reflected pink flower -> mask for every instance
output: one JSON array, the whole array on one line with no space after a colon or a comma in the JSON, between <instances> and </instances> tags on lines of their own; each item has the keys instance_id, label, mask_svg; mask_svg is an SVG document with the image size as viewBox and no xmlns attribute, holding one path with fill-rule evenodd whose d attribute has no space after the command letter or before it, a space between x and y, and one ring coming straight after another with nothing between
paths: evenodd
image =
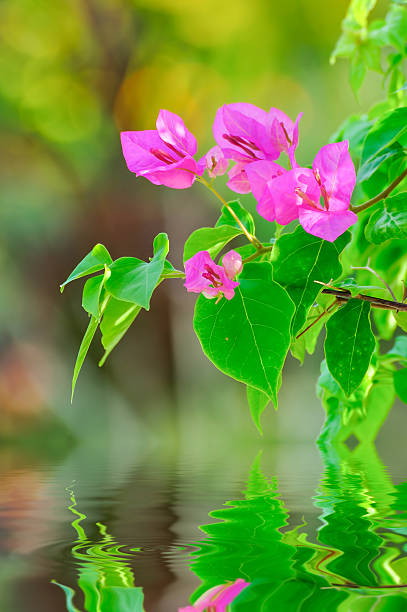
<instances>
[{"instance_id":1,"label":"reflected pink flower","mask_svg":"<svg viewBox=\"0 0 407 612\"><path fill-rule=\"evenodd\" d=\"M179 609L179 612L226 612L227 606L233 602L243 589L251 584L242 579L238 579L232 582L213 587L207 591L192 605Z\"/></svg>"},{"instance_id":2,"label":"reflected pink flower","mask_svg":"<svg viewBox=\"0 0 407 612\"><path fill-rule=\"evenodd\" d=\"M128 169L138 176L143 176L154 184L180 189L190 187L194 181L197 174L202 174L194 157L197 150L196 138L189 132L181 118L177 115L166 110L160 110L156 124L157 130L133 131L121 132L121 140L123 153Z\"/></svg>"},{"instance_id":3,"label":"reflected pink flower","mask_svg":"<svg viewBox=\"0 0 407 612\"><path fill-rule=\"evenodd\" d=\"M302 114L298 116L295 124L282 111L272 108L269 113L251 104L241 103L235 103L220 107L216 115L213 128L214 137L226 158L236 161L237 165L229 173L229 188L239 193L248 193L250 189L246 173L247 167L253 163L262 160L274 161L280 156L281 152L286 152L294 168L296 164L294 154L295 149L298 143L298 124Z\"/></svg>"},{"instance_id":4,"label":"reflected pink flower","mask_svg":"<svg viewBox=\"0 0 407 612\"><path fill-rule=\"evenodd\" d=\"M227 259L226 266L227 270L222 266L216 264L212 259L208 251L200 251L191 258L185 262L185 281L184 285L188 292L203 293L204 296L210 299L217 297L220 299L223 295L228 301L234 297L235 289L240 283L232 280L236 274L236 272L232 278L228 275L232 273L232 268L236 268L239 257L241 266L241 258L236 252L232 251L235 254Z\"/></svg>"},{"instance_id":5,"label":"reflected pink flower","mask_svg":"<svg viewBox=\"0 0 407 612\"><path fill-rule=\"evenodd\" d=\"M325 145L321 148L314 160L312 169L297 167L273 177L272 169L260 168L255 176L256 167L248 173L254 194L258 202L258 211L265 219L285 225L297 218L306 232L332 242L358 220L356 214L349 210L351 197L356 181L355 169L348 150L348 141Z\"/></svg>"},{"instance_id":6,"label":"reflected pink flower","mask_svg":"<svg viewBox=\"0 0 407 612\"><path fill-rule=\"evenodd\" d=\"M219 146L215 146L210 149L206 155L199 160L199 166L202 173L205 169L208 171L208 175L212 178L223 175L225 174L229 165L229 161L225 158L221 149Z\"/></svg>"}]
</instances>

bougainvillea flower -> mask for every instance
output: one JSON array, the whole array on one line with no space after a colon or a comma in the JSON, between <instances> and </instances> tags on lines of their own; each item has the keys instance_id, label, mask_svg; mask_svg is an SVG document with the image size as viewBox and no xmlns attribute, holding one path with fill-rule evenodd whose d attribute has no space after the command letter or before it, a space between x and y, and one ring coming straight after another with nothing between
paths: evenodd
<instances>
[{"instance_id":1,"label":"bougainvillea flower","mask_svg":"<svg viewBox=\"0 0 407 612\"><path fill-rule=\"evenodd\" d=\"M250 187L250 191L252 192L258 203L257 210L262 217L270 221L276 221L276 216L275 205L271 183L274 185L275 179L288 171L275 162L265 161L260 161L251 164L246 168L246 172Z\"/></svg>"},{"instance_id":2,"label":"bougainvillea flower","mask_svg":"<svg viewBox=\"0 0 407 612\"><path fill-rule=\"evenodd\" d=\"M229 179L227 186L232 190L236 192L241 194L250 193L251 190L249 181L245 170L246 164L239 162L232 167L228 173Z\"/></svg>"},{"instance_id":3,"label":"bougainvillea flower","mask_svg":"<svg viewBox=\"0 0 407 612\"><path fill-rule=\"evenodd\" d=\"M297 218L304 229L311 234L332 242L358 220L356 214L349 210L351 197L355 184L356 179L354 166L348 151L348 141L325 145L321 148L314 160L312 168L295 168L265 182L261 192L261 185L256 187L258 203L258 212L269 221L275 221L284 225Z\"/></svg>"},{"instance_id":4,"label":"bougainvillea flower","mask_svg":"<svg viewBox=\"0 0 407 612\"><path fill-rule=\"evenodd\" d=\"M232 280L241 272L243 268L242 259L241 255L233 250L231 250L227 253L226 253L222 259L222 265L225 271L227 277Z\"/></svg>"},{"instance_id":5,"label":"bougainvillea flower","mask_svg":"<svg viewBox=\"0 0 407 612\"><path fill-rule=\"evenodd\" d=\"M295 123L283 112L276 108L271 108L269 112L271 123L271 129L270 131L273 144L278 151L287 153L292 167L294 169L297 165L295 158L295 150L298 145L299 122L303 114L301 112L297 117Z\"/></svg>"},{"instance_id":6,"label":"bougainvillea flower","mask_svg":"<svg viewBox=\"0 0 407 612\"><path fill-rule=\"evenodd\" d=\"M232 583L228 583L216 586L207 591L192 605L179 609L179 612L203 612L207 611L220 612L226 612L227 606L233 602L243 589L247 587L250 584L242 579L237 579Z\"/></svg>"},{"instance_id":7,"label":"bougainvillea flower","mask_svg":"<svg viewBox=\"0 0 407 612\"><path fill-rule=\"evenodd\" d=\"M202 173L205 169L208 171L208 175L212 178L225 174L228 168L229 164L229 160L226 159L220 147L218 146L214 146L208 151L206 155L199 160L199 166Z\"/></svg>"},{"instance_id":8,"label":"bougainvillea flower","mask_svg":"<svg viewBox=\"0 0 407 612\"><path fill-rule=\"evenodd\" d=\"M215 119L213 129L215 140L221 148L225 157L238 163L229 173L229 188L239 193L248 193L250 189L246 173L247 166L260 160L274 161L280 156L281 152L286 152L293 167L296 166L294 153L298 142L298 124L302 114L298 115L295 125L288 116L278 109L272 108L269 113L251 104L239 103L225 105L218 109Z\"/></svg>"},{"instance_id":9,"label":"bougainvillea flower","mask_svg":"<svg viewBox=\"0 0 407 612\"><path fill-rule=\"evenodd\" d=\"M185 262L185 281L184 285L188 292L203 293L204 296L211 299L217 297L220 299L223 295L228 301L234 297L235 289L240 283L232 280L228 275L231 271L232 263L227 261L227 273L224 267L216 264L212 259L208 251L200 251L191 258Z\"/></svg>"},{"instance_id":10,"label":"bougainvillea flower","mask_svg":"<svg viewBox=\"0 0 407 612\"><path fill-rule=\"evenodd\" d=\"M163 185L178 189L190 187L194 181L197 174L202 174L194 157L197 150L196 138L189 132L181 118L177 115L166 110L160 110L156 124L157 130L133 131L126 131L121 133L121 140L123 153L128 169L138 176L143 176L151 182L157 185Z\"/></svg>"}]
</instances>

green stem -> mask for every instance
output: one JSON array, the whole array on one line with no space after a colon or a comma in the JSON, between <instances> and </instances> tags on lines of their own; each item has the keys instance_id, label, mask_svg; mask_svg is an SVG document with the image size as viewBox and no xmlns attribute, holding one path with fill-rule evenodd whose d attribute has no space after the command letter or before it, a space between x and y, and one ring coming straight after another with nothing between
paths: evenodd
<instances>
[{"instance_id":1,"label":"green stem","mask_svg":"<svg viewBox=\"0 0 407 612\"><path fill-rule=\"evenodd\" d=\"M255 236L251 234L240 220L236 214L233 210L221 195L217 192L215 188L202 177L197 177L197 180L209 189L221 202L227 209L238 224L242 231L249 241L251 243L257 248L262 248L262 244Z\"/></svg>"},{"instance_id":2,"label":"green stem","mask_svg":"<svg viewBox=\"0 0 407 612\"><path fill-rule=\"evenodd\" d=\"M265 247L266 246L261 245L261 246L257 248L256 252L241 261L244 264L254 260L261 255L268 252L272 251L273 247L273 245Z\"/></svg>"},{"instance_id":3,"label":"green stem","mask_svg":"<svg viewBox=\"0 0 407 612\"><path fill-rule=\"evenodd\" d=\"M351 206L350 210L356 213L358 213L366 209L380 201L388 196L400 183L407 175L407 167L386 189L376 196L365 202L357 206Z\"/></svg>"}]
</instances>

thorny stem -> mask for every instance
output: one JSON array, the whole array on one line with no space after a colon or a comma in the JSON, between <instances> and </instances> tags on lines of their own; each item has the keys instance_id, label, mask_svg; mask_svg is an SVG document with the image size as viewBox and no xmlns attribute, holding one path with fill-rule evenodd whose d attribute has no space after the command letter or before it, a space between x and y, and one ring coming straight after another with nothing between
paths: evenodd
<instances>
[{"instance_id":1,"label":"thorny stem","mask_svg":"<svg viewBox=\"0 0 407 612\"><path fill-rule=\"evenodd\" d=\"M341 301L336 298L335 299L335 300L309 325L299 334L296 337L297 340L299 338L304 334L311 328L326 314L336 305Z\"/></svg>"},{"instance_id":2,"label":"thorny stem","mask_svg":"<svg viewBox=\"0 0 407 612\"><path fill-rule=\"evenodd\" d=\"M376 196L365 202L357 206L351 206L350 208L354 213L358 213L366 209L385 198L392 192L407 175L407 167L386 189Z\"/></svg>"},{"instance_id":3,"label":"thorny stem","mask_svg":"<svg viewBox=\"0 0 407 612\"><path fill-rule=\"evenodd\" d=\"M365 270L370 272L376 276L385 286L387 290L388 290L394 301L396 301L396 298L392 290L385 280L373 269L369 266L370 262L370 258L369 258L366 266L351 266L351 269L356 270Z\"/></svg>"},{"instance_id":4,"label":"thorny stem","mask_svg":"<svg viewBox=\"0 0 407 612\"><path fill-rule=\"evenodd\" d=\"M250 233L240 220L236 214L233 210L225 200L216 190L211 183L207 182L203 177L197 177L196 180L200 182L208 188L221 202L227 209L238 224L249 241L251 243L258 249L264 248L259 240L255 236Z\"/></svg>"}]
</instances>

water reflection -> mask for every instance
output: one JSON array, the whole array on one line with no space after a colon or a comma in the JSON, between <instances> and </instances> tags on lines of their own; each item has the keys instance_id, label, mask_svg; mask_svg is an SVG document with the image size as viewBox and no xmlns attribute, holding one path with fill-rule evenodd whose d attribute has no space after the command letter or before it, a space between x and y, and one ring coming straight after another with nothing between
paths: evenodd
<instances>
[{"instance_id":1,"label":"water reflection","mask_svg":"<svg viewBox=\"0 0 407 612\"><path fill-rule=\"evenodd\" d=\"M84 600L84 609L88 612L143 612L143 588L134 586L134 576L130 566L131 552L124 552L116 541L108 533L105 525L97 523L100 537L95 541L90 540L86 534L82 522L87 516L78 510L74 492L72 488L68 490L71 503L69 509L75 517L71 524L77 535L72 548L72 556L77 561L78 571L78 587ZM66 598L66 605L68 612L81 612L74 604L76 594L74 588L52 581L64 591Z\"/></svg>"},{"instance_id":2,"label":"water reflection","mask_svg":"<svg viewBox=\"0 0 407 612\"><path fill-rule=\"evenodd\" d=\"M260 454L252 464L243 499L225 502L225 507L209 514L216 522L201 527L207 538L199 542L199 550L195 555L190 567L202 581L201 587L192 595L192 601L216 584L241 578L251 583L233 602L231 609L236 611L315 610L363 611L368 610L404 610L407 606L407 557L405 553L407 546L407 483L394 487L373 445L359 445L353 452L343 445L337 447L321 448L324 470L313 504L320 510L319 518L320 524L314 532L304 519L298 525L292 524L290 513L280 496L277 480L268 478L260 469Z\"/></svg>"},{"instance_id":3,"label":"water reflection","mask_svg":"<svg viewBox=\"0 0 407 612\"><path fill-rule=\"evenodd\" d=\"M55 612L169 612L206 610L247 612L336 610L340 612L395 611L407 609L407 482L401 482L384 467L373 445L360 445L352 450L342 444L321 446L266 444L263 451L244 440L234 449L235 437L230 435L230 446L209 439L202 450L196 443L192 453L184 442L166 449L162 443L153 449L121 445L121 455L113 445L78 445L64 456L35 463L30 454L25 464L20 451L17 464L11 452L0 454L0 528L3 542L0 551L0 611L25 612L34 601L38 609Z\"/></svg>"}]
</instances>

